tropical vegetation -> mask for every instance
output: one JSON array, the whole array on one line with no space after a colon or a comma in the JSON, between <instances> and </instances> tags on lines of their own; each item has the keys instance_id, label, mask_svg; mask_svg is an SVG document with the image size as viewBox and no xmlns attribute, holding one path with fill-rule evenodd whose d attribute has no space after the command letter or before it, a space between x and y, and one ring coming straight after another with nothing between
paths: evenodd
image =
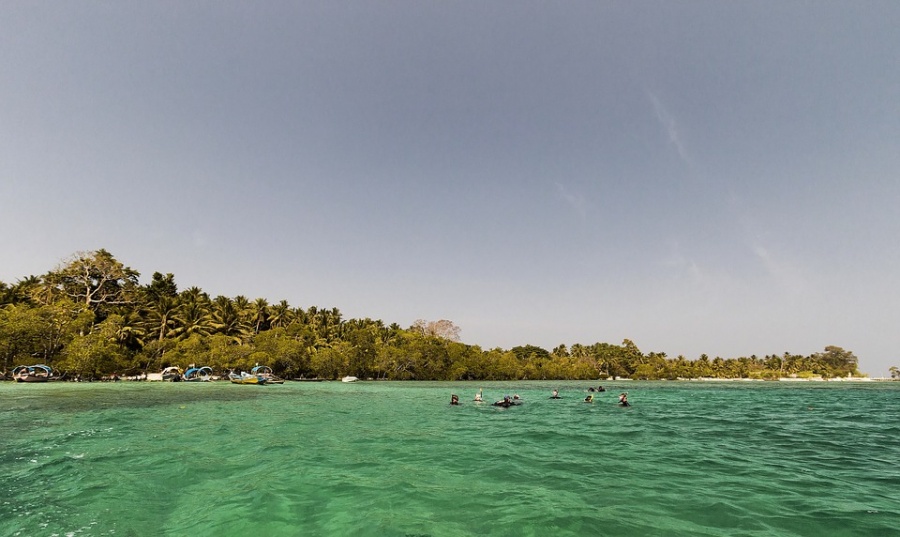
<instances>
[{"instance_id":1,"label":"tropical vegetation","mask_svg":"<svg viewBox=\"0 0 900 537\"><path fill-rule=\"evenodd\" d=\"M0 283L0 374L20 364L43 363L74 378L99 378L115 374L123 376L158 371L167 366L208 365L219 371L247 370L256 365L270 366L277 375L289 378L335 378L346 375L368 378L400 380L475 380L632 378L636 379L717 378L839 377L858 374L856 355L839 347L827 346L824 351L806 356L790 354L727 358L702 356L692 361L682 356L671 358L663 352L642 352L634 342L560 345L551 350L528 344L506 349L486 349L460 342L460 329L451 320L419 321L406 328L370 318L345 319L338 308L294 307L284 300L270 303L266 298L210 296L197 286L179 290L172 273L154 272L149 283L141 285L138 272L122 264L107 250L77 253L41 277L28 276L12 284Z\"/></svg>"}]
</instances>

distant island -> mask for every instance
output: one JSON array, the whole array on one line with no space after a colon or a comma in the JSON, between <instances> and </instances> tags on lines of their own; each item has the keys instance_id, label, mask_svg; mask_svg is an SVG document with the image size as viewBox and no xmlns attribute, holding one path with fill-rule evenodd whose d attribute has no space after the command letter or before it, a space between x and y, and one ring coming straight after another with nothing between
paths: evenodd
<instances>
[{"instance_id":1,"label":"distant island","mask_svg":"<svg viewBox=\"0 0 900 537\"><path fill-rule=\"evenodd\" d=\"M338 308L294 307L284 300L273 304L262 298L210 296L196 286L179 291L172 273L155 272L149 284L139 284L140 273L122 264L107 250L80 252L42 276L28 276L13 284L0 283L0 374L6 376L16 365L42 363L70 378L97 379L162 371L166 366L204 365L221 372L247 370L257 365L269 366L280 377L336 379L346 375L372 379L409 380L675 379L717 379L840 378L860 376L857 356L839 346L826 346L822 352L806 356L791 354L726 358L703 355L693 361L681 356L671 358L663 352L642 352L634 342L560 345L551 350L528 344L506 349L486 349L460 342L460 329L450 320L418 321L406 328L374 319L344 319Z\"/></svg>"}]
</instances>

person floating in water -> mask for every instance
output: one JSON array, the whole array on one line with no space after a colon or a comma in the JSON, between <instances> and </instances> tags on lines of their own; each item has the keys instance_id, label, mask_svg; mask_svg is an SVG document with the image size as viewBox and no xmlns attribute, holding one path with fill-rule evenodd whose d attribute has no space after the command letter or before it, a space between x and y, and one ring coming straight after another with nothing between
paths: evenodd
<instances>
[{"instance_id":1,"label":"person floating in water","mask_svg":"<svg viewBox=\"0 0 900 537\"><path fill-rule=\"evenodd\" d=\"M550 398L553 399L558 399L562 398L559 396L559 391L558 389L554 389Z\"/></svg>"},{"instance_id":2,"label":"person floating in water","mask_svg":"<svg viewBox=\"0 0 900 537\"><path fill-rule=\"evenodd\" d=\"M593 402L593 394L589 394L584 400L584 402L590 403Z\"/></svg>"},{"instance_id":3,"label":"person floating in water","mask_svg":"<svg viewBox=\"0 0 900 537\"><path fill-rule=\"evenodd\" d=\"M601 385L600 387L599 385L596 391L599 392L604 392L606 391L604 387Z\"/></svg>"},{"instance_id":4,"label":"person floating in water","mask_svg":"<svg viewBox=\"0 0 900 537\"><path fill-rule=\"evenodd\" d=\"M451 395L451 400L450 404L453 405L459 405L459 399L458 395L454 394Z\"/></svg>"},{"instance_id":5,"label":"person floating in water","mask_svg":"<svg viewBox=\"0 0 900 537\"><path fill-rule=\"evenodd\" d=\"M498 406L507 408L513 406L520 404L521 403L517 401L513 401L509 395L505 395L502 401L493 402L493 406Z\"/></svg>"},{"instance_id":6,"label":"person floating in water","mask_svg":"<svg viewBox=\"0 0 900 537\"><path fill-rule=\"evenodd\" d=\"M625 407L631 406L629 402L627 400L627 392L624 392L620 394L619 399L619 405Z\"/></svg>"},{"instance_id":7,"label":"person floating in water","mask_svg":"<svg viewBox=\"0 0 900 537\"><path fill-rule=\"evenodd\" d=\"M482 389L479 389L479 392L475 394L474 399L474 401L479 402L483 402Z\"/></svg>"}]
</instances>

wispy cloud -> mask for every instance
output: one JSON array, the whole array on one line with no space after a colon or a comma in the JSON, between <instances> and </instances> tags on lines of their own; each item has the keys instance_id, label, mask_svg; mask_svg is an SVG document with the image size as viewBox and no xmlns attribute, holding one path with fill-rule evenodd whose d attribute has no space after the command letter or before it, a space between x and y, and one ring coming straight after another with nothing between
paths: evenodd
<instances>
[{"instance_id":1,"label":"wispy cloud","mask_svg":"<svg viewBox=\"0 0 900 537\"><path fill-rule=\"evenodd\" d=\"M703 283L703 275L699 265L694 259L686 255L678 241L673 240L669 242L669 252L662 262L664 266L670 267L675 270L677 275L681 277L685 277L692 283L696 285Z\"/></svg>"},{"instance_id":2,"label":"wispy cloud","mask_svg":"<svg viewBox=\"0 0 900 537\"><path fill-rule=\"evenodd\" d=\"M557 190L562 200L566 202L579 217L583 220L586 218L586 204L583 196L574 194L568 190L565 186L560 183L556 183Z\"/></svg>"},{"instance_id":3,"label":"wispy cloud","mask_svg":"<svg viewBox=\"0 0 900 537\"><path fill-rule=\"evenodd\" d=\"M768 249L757 242L752 245L753 252L760 261L769 277L784 291L792 295L798 295L805 291L808 286L807 280L804 276L799 268L789 261L781 258L775 255Z\"/></svg>"},{"instance_id":4,"label":"wispy cloud","mask_svg":"<svg viewBox=\"0 0 900 537\"><path fill-rule=\"evenodd\" d=\"M667 110L656 95L649 91L646 92L653 106L657 119L668 137L669 142L674 146L681 160L689 167L693 167L692 161L687 151L674 116Z\"/></svg>"},{"instance_id":5,"label":"wispy cloud","mask_svg":"<svg viewBox=\"0 0 900 537\"><path fill-rule=\"evenodd\" d=\"M799 295L810 287L808 278L809 274L803 270L800 261L780 250L777 245L772 248L772 241L767 239L768 234L764 222L754 215L742 214L737 218L744 233L743 246L750 251L759 263L769 280L776 285L779 292L791 296ZM741 206L739 197L735 194L730 202L736 214L745 211Z\"/></svg>"}]
</instances>

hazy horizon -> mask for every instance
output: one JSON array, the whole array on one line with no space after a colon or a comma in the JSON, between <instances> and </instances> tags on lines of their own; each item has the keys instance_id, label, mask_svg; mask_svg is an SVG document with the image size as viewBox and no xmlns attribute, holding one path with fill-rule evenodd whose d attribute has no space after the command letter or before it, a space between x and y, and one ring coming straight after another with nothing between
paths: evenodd
<instances>
[{"instance_id":1,"label":"hazy horizon","mask_svg":"<svg viewBox=\"0 0 900 537\"><path fill-rule=\"evenodd\" d=\"M197 286L214 295L286 300L294 307L337 307L349 318L372 317L409 327L416 319L449 319L461 328L462 340L485 348L632 341L643 351L695 358L819 352L831 344L855 352L863 372L882 377L899 362L900 244L900 149L900 3L763 2L748 2L453 2L301 2L7 3L0 5L0 157L1 281L43 274L75 252L105 248L148 281L153 272L173 273L180 289Z\"/></svg>"}]
</instances>

